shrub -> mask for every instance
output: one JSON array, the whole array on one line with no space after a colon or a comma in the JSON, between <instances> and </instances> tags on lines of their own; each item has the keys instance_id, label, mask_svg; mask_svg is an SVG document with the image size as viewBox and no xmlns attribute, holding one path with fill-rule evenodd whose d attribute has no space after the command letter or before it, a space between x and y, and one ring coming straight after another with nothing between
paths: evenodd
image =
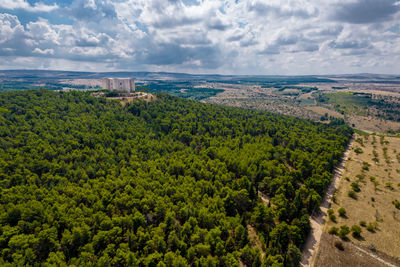
<instances>
[{"instance_id":1,"label":"shrub","mask_svg":"<svg viewBox=\"0 0 400 267\"><path fill-rule=\"evenodd\" d=\"M393 200L392 202L394 206L398 209L400 209L400 200L399 202L396 198L396 200Z\"/></svg>"},{"instance_id":2,"label":"shrub","mask_svg":"<svg viewBox=\"0 0 400 267\"><path fill-rule=\"evenodd\" d=\"M327 213L328 213L329 218L331 221L336 223L336 217L334 213L333 209L328 209Z\"/></svg>"},{"instance_id":3,"label":"shrub","mask_svg":"<svg viewBox=\"0 0 400 267\"><path fill-rule=\"evenodd\" d=\"M363 170L364 171L368 171L370 166L372 166L367 162L363 161L362 171Z\"/></svg>"},{"instance_id":4,"label":"shrub","mask_svg":"<svg viewBox=\"0 0 400 267\"><path fill-rule=\"evenodd\" d=\"M359 226L366 227L366 221L362 220L362 222L361 220L359 224L361 225Z\"/></svg>"},{"instance_id":5,"label":"shrub","mask_svg":"<svg viewBox=\"0 0 400 267\"><path fill-rule=\"evenodd\" d=\"M333 202L337 204L337 201L336 194L333 194L332 199ZM400 183L398 186L400 187Z\"/></svg>"},{"instance_id":6,"label":"shrub","mask_svg":"<svg viewBox=\"0 0 400 267\"><path fill-rule=\"evenodd\" d=\"M361 227L357 225L353 225L351 228L352 234L353 237L357 238L361 237L361 233L362 231Z\"/></svg>"},{"instance_id":7,"label":"shrub","mask_svg":"<svg viewBox=\"0 0 400 267\"><path fill-rule=\"evenodd\" d=\"M375 190L376 188L379 184L379 183L376 179L375 177L371 176L370 179L370 181L374 183L374 184Z\"/></svg>"},{"instance_id":8,"label":"shrub","mask_svg":"<svg viewBox=\"0 0 400 267\"><path fill-rule=\"evenodd\" d=\"M343 239L345 239L348 233L349 235L350 231L350 230L348 226L346 225L342 225L340 228L339 233L338 231L338 236Z\"/></svg>"},{"instance_id":9,"label":"shrub","mask_svg":"<svg viewBox=\"0 0 400 267\"><path fill-rule=\"evenodd\" d=\"M393 191L394 189L393 184L391 182L387 182L385 185L385 187Z\"/></svg>"},{"instance_id":10,"label":"shrub","mask_svg":"<svg viewBox=\"0 0 400 267\"><path fill-rule=\"evenodd\" d=\"M375 232L377 228L377 222L371 222L367 225L366 229L371 232Z\"/></svg>"},{"instance_id":11,"label":"shrub","mask_svg":"<svg viewBox=\"0 0 400 267\"><path fill-rule=\"evenodd\" d=\"M338 235L339 228L332 226L334 227L331 227L328 231L329 234L334 235Z\"/></svg>"},{"instance_id":12,"label":"shrub","mask_svg":"<svg viewBox=\"0 0 400 267\"><path fill-rule=\"evenodd\" d=\"M342 242L337 240L334 242L334 246L338 249L342 251L344 250L344 247Z\"/></svg>"},{"instance_id":13,"label":"shrub","mask_svg":"<svg viewBox=\"0 0 400 267\"><path fill-rule=\"evenodd\" d=\"M358 148L354 149L354 152L358 155L363 153L363 150L361 148L357 147Z\"/></svg>"},{"instance_id":14,"label":"shrub","mask_svg":"<svg viewBox=\"0 0 400 267\"><path fill-rule=\"evenodd\" d=\"M346 217L346 210L343 208L339 208L338 211L339 216L344 217Z\"/></svg>"},{"instance_id":15,"label":"shrub","mask_svg":"<svg viewBox=\"0 0 400 267\"><path fill-rule=\"evenodd\" d=\"M356 200L357 200L357 196L354 190L350 190L348 193L348 196Z\"/></svg>"},{"instance_id":16,"label":"shrub","mask_svg":"<svg viewBox=\"0 0 400 267\"><path fill-rule=\"evenodd\" d=\"M359 181L363 182L365 178L365 174L359 174L355 176L357 177Z\"/></svg>"},{"instance_id":17,"label":"shrub","mask_svg":"<svg viewBox=\"0 0 400 267\"><path fill-rule=\"evenodd\" d=\"M380 162L379 161L379 156L376 150L373 150L373 154L374 156L373 161L376 163Z\"/></svg>"},{"instance_id":18,"label":"shrub","mask_svg":"<svg viewBox=\"0 0 400 267\"><path fill-rule=\"evenodd\" d=\"M353 191L358 192L360 192L361 191L358 183L357 182L353 182L352 184L351 182L351 186L353 190Z\"/></svg>"},{"instance_id":19,"label":"shrub","mask_svg":"<svg viewBox=\"0 0 400 267\"><path fill-rule=\"evenodd\" d=\"M358 138L354 141L358 142L361 146L364 146L363 139L361 138Z\"/></svg>"}]
</instances>

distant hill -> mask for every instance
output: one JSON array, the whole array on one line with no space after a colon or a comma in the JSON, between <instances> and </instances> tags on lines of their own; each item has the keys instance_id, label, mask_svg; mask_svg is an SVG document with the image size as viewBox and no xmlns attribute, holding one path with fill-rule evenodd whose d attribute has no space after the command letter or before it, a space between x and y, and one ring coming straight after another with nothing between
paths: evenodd
<instances>
[{"instance_id":1,"label":"distant hill","mask_svg":"<svg viewBox=\"0 0 400 267\"><path fill-rule=\"evenodd\" d=\"M269 80L273 81L280 80L312 80L309 82L317 82L319 78L323 81L329 81L329 79L349 79L369 81L389 80L396 82L400 82L400 75L364 74L355 74L333 75L302 75L296 76L274 75L228 75L206 74L193 74L183 73L161 72L87 72L69 71L47 70L0 70L0 80L20 79L25 80L39 80L46 79L50 80L67 79L100 79L106 77L133 77L139 80L208 80L223 81L254 80L252 81Z\"/></svg>"},{"instance_id":2,"label":"distant hill","mask_svg":"<svg viewBox=\"0 0 400 267\"><path fill-rule=\"evenodd\" d=\"M282 79L309 78L327 78L325 79L334 78L359 79L375 80L376 79L389 79L393 80L400 79L400 76L390 75L368 74L329 75L302 75L296 76L274 75L228 75L206 74L193 74L183 73L161 72L87 72L69 71L47 70L0 70L0 79L24 79L28 80L41 79L100 79L104 77L132 77L144 80L169 80L173 79L178 80L243 80L250 79L277 79L282 80Z\"/></svg>"}]
</instances>

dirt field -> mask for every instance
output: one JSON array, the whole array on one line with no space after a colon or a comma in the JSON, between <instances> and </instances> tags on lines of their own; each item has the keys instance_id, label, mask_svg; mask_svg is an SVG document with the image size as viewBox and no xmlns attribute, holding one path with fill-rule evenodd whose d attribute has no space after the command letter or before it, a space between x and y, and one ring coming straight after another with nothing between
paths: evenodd
<instances>
[{"instance_id":1,"label":"dirt field","mask_svg":"<svg viewBox=\"0 0 400 267\"><path fill-rule=\"evenodd\" d=\"M294 116L315 121L319 121L325 113L336 118L344 118L345 122L354 127L366 131L384 133L391 133L400 132L400 122L396 122L397 119L387 120L382 119L382 115L377 114L383 111L379 109L367 116L368 111L375 111L373 107L363 106L359 108L358 113L351 109L346 113L341 114L336 109L334 104L330 104L326 102L319 102L316 91L308 92L304 93L296 89L287 89L282 92L275 88L266 88L255 85L247 85L211 83L205 87L224 89L225 91L214 96L203 100L205 102L245 108L264 110L271 112ZM390 103L398 103L400 100L400 86L396 84L356 83L341 82L339 83L320 83L300 84L297 86L313 87L317 87L319 93L325 94L340 93L362 93L373 94L377 96L391 97ZM344 89L334 89L336 88L346 88ZM325 122L330 122L326 119Z\"/></svg>"},{"instance_id":2,"label":"dirt field","mask_svg":"<svg viewBox=\"0 0 400 267\"><path fill-rule=\"evenodd\" d=\"M308 110L310 110L316 113L321 116L322 116L326 113L329 115L327 116L332 116L338 118L344 118L344 115L334 110L329 109L324 107L318 106L310 106L305 108Z\"/></svg>"},{"instance_id":3,"label":"dirt field","mask_svg":"<svg viewBox=\"0 0 400 267\"><path fill-rule=\"evenodd\" d=\"M327 232L332 227L338 227L345 225L351 228L354 224L362 228L361 237L355 238L351 233L347 235L348 242L343 243L353 244L359 247L365 248L374 255L386 254L390 257L400 257L400 207L396 208L395 201L400 201L400 138L392 137L382 137L375 135L363 136L356 134L354 143L347 162L337 191L334 195L334 202L331 207L336 218L336 222L328 218L323 231ZM337 251L331 252L333 246L329 234L324 234L329 237L322 241L315 266L348 266L341 261L348 260L348 256L352 258L352 266L380 266L378 265L363 265L366 256L361 253L359 258L356 253L352 256ZM345 208L346 215L341 216L337 213L339 208ZM324 258L329 258L333 265L325 265L328 261ZM394 265L400 266L400 261Z\"/></svg>"},{"instance_id":4,"label":"dirt field","mask_svg":"<svg viewBox=\"0 0 400 267\"><path fill-rule=\"evenodd\" d=\"M356 129L360 129L364 131L373 132L381 132L379 133L386 132L390 130L391 130L395 132L400 132L400 122L385 120L373 117L368 117L353 115L348 117L347 116L347 121L350 126L353 126L353 123Z\"/></svg>"},{"instance_id":5,"label":"dirt field","mask_svg":"<svg viewBox=\"0 0 400 267\"><path fill-rule=\"evenodd\" d=\"M265 110L270 112L299 117L307 119L319 120L321 116L312 111L311 111L299 106L297 96L288 96L277 93L275 88L261 88L258 86L243 86L239 87L238 85L225 85L217 88L225 89L225 91L215 96L203 100L203 102L218 104L237 107L248 108L252 109Z\"/></svg>"},{"instance_id":6,"label":"dirt field","mask_svg":"<svg viewBox=\"0 0 400 267\"><path fill-rule=\"evenodd\" d=\"M319 267L319 266L330 267L346 266L357 267L393 267L400 266L400 261L397 260L378 252L371 252L369 248L365 247L356 246L349 242L344 242L339 238L331 235L327 233L323 233L322 236L319 250L316 256L316 261L314 266ZM335 245L335 241L343 245L343 250L338 249Z\"/></svg>"}]
</instances>

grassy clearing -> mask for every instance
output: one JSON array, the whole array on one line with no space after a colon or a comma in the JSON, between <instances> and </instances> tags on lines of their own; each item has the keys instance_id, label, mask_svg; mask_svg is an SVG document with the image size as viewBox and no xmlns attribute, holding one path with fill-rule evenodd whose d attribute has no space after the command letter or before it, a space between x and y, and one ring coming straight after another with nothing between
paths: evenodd
<instances>
[{"instance_id":1,"label":"grassy clearing","mask_svg":"<svg viewBox=\"0 0 400 267\"><path fill-rule=\"evenodd\" d=\"M329 109L325 107L319 106L308 106L310 107L306 107L306 109L314 112L321 116L324 116L326 113L329 117L330 116L337 118L344 118L344 116L340 113L336 111Z\"/></svg>"},{"instance_id":2,"label":"grassy clearing","mask_svg":"<svg viewBox=\"0 0 400 267\"><path fill-rule=\"evenodd\" d=\"M330 229L333 234L336 228L338 234L342 226L348 226L350 230L343 239L358 245L374 247L379 252L395 257L400 255L400 211L398 201L400 198L400 163L397 159L400 149L400 139L394 137L369 135L364 133L356 133L353 148L349 155L349 159L346 163L338 189L334 196L334 203L332 203L331 210L329 216L336 220L328 219L324 229L327 233ZM346 210L344 215L342 209Z\"/></svg>"},{"instance_id":3,"label":"grassy clearing","mask_svg":"<svg viewBox=\"0 0 400 267\"><path fill-rule=\"evenodd\" d=\"M333 105L336 111L343 114L367 115L367 110L369 103L370 98L364 95L357 95L351 92L342 92L338 93L329 93L324 96L328 98L328 102Z\"/></svg>"}]
</instances>

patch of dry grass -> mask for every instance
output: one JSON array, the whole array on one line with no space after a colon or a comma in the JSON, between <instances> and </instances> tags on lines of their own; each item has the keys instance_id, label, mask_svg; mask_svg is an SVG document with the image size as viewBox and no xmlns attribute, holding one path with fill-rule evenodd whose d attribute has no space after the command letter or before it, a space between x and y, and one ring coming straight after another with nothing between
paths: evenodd
<instances>
[{"instance_id":1,"label":"patch of dry grass","mask_svg":"<svg viewBox=\"0 0 400 267\"><path fill-rule=\"evenodd\" d=\"M325 107L319 106L308 106L310 107L306 107L306 109L310 110L322 116L326 113L330 116L338 118L344 118L344 115L334 110L329 109Z\"/></svg>"},{"instance_id":2,"label":"patch of dry grass","mask_svg":"<svg viewBox=\"0 0 400 267\"><path fill-rule=\"evenodd\" d=\"M319 103L319 106L314 106L316 102L314 96L315 91L307 93L303 93L298 90L286 89L285 92L296 92L296 95L284 95L275 88L264 88L259 85L237 84L229 84L209 83L206 87L224 89L225 91L207 99L201 100L204 102L220 104L230 106L264 110L271 112L287 115L318 121L326 113L330 116L338 118L344 118L345 122L358 129L365 131L386 133L387 132L400 132L400 122L382 119L376 116L361 116L354 114L348 114L344 115L336 111L333 105ZM400 99L400 88L397 84L386 85L382 85L359 83L354 83L346 83L324 84L312 84L314 83L300 85L298 86L318 87L318 92L328 93L347 92L356 92L371 93L382 96L391 96L397 99ZM344 90L331 89L339 86L349 88ZM399 100L392 100L395 102Z\"/></svg>"},{"instance_id":3,"label":"patch of dry grass","mask_svg":"<svg viewBox=\"0 0 400 267\"><path fill-rule=\"evenodd\" d=\"M323 233L321 239L320 246L314 264L317 267L321 266L328 267L346 266L361 267L381 267L399 266L400 262L398 259L392 258L379 252L371 251L371 247L360 246L359 249L350 242L346 242L337 237L330 235L327 233Z\"/></svg>"},{"instance_id":4,"label":"patch of dry grass","mask_svg":"<svg viewBox=\"0 0 400 267\"><path fill-rule=\"evenodd\" d=\"M392 121L374 117L369 116L369 117L360 116L354 115L350 115L352 116L348 116L347 121L349 125L354 125L355 128L360 129L364 131L377 132L382 132L380 133L386 132L390 130L395 131L399 131L400 129L400 122Z\"/></svg>"},{"instance_id":5,"label":"patch of dry grass","mask_svg":"<svg viewBox=\"0 0 400 267\"><path fill-rule=\"evenodd\" d=\"M361 226L362 232L360 238L354 238L350 233L348 236L349 240L355 244L367 246L372 244L377 250L390 256L396 257L400 255L400 211L393 203L396 199L400 201L400 163L397 159L397 156L400 151L400 138L390 137L385 136L383 137L371 135L367 136L363 136L356 134L354 143L340 181L339 187L334 196L335 203L332 203L331 208L336 216L336 223L328 219L325 228L325 233L332 227L360 225L360 221L364 221ZM346 209L346 216L339 216L338 211L340 207ZM362 153L355 153L355 148L360 148Z\"/></svg>"}]
</instances>

